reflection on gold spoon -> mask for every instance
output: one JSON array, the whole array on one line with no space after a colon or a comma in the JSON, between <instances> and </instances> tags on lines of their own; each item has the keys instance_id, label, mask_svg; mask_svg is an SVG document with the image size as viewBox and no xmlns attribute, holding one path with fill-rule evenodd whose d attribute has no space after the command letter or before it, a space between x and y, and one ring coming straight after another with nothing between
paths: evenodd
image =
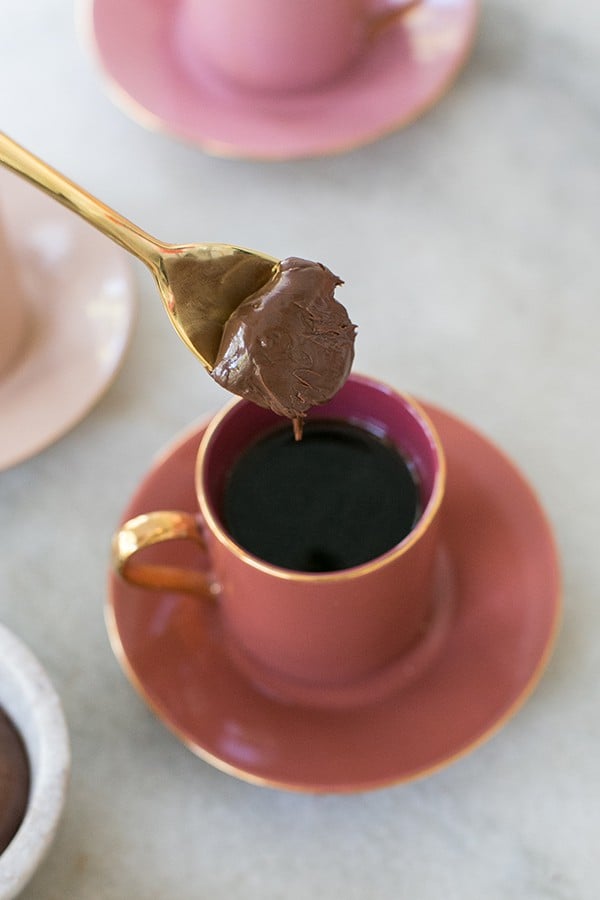
<instances>
[{"instance_id":1,"label":"reflection on gold spoon","mask_svg":"<svg viewBox=\"0 0 600 900\"><path fill-rule=\"evenodd\" d=\"M213 368L225 323L233 311L247 298L278 275L279 261L265 254L222 243L197 243L185 245L166 244L151 236L27 151L0 132L0 163L27 180L76 213L145 263L153 275L168 315L178 334L210 373Z\"/></svg>"}]
</instances>

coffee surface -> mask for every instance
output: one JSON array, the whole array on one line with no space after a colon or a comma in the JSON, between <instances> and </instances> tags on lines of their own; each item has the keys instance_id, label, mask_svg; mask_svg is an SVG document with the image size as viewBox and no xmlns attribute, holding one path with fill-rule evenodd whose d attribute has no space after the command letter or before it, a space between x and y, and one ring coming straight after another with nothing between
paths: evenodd
<instances>
[{"instance_id":1,"label":"coffee surface","mask_svg":"<svg viewBox=\"0 0 600 900\"><path fill-rule=\"evenodd\" d=\"M222 512L225 527L236 542L262 560L284 568L307 572L324 572L346 569L374 559L398 544L412 529L419 514L419 491L408 465L394 446L360 427L346 422L310 420L305 425L303 441L295 442L289 428L277 428L246 449L232 469L225 487Z\"/></svg>"},{"instance_id":2,"label":"coffee surface","mask_svg":"<svg viewBox=\"0 0 600 900\"><path fill-rule=\"evenodd\" d=\"M0 708L0 854L4 851L14 836L25 814L29 795L30 777L28 759L21 736L7 715Z\"/></svg>"}]
</instances>

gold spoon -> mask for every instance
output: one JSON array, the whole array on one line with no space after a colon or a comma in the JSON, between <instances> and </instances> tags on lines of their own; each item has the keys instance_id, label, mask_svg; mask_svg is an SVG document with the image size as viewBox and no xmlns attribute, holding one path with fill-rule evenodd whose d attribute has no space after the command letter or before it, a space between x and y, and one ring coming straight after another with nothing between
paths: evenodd
<instances>
[{"instance_id":1,"label":"gold spoon","mask_svg":"<svg viewBox=\"0 0 600 900\"><path fill-rule=\"evenodd\" d=\"M56 171L0 132L0 163L42 190L87 221L147 265L155 280L168 315L178 334L210 373L213 368L225 322L237 306L278 274L279 261L265 254L222 243L202 243L183 245L166 244L154 238Z\"/></svg>"}]
</instances>

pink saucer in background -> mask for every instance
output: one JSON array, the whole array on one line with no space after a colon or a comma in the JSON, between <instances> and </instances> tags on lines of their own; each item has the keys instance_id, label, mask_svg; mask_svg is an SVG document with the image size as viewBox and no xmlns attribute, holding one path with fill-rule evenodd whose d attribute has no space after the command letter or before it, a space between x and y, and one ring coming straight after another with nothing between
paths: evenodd
<instances>
[{"instance_id":1,"label":"pink saucer in background","mask_svg":"<svg viewBox=\"0 0 600 900\"><path fill-rule=\"evenodd\" d=\"M380 698L377 691L353 707L335 710L284 702L266 695L240 673L226 651L217 610L210 612L194 597L134 588L111 574L107 607L107 624L113 649L131 682L158 717L197 755L229 774L260 785L298 791L339 793L368 790L425 776L459 758L499 730L532 693L543 672L555 642L560 615L560 575L555 545L548 522L531 488L506 456L468 425L437 409L425 406L438 431L447 456L448 475L441 527L442 590L451 602L452 618L426 667L392 693ZM171 447L155 462L124 512L123 518L166 507L195 512L194 471L196 452L204 428L198 427ZM198 548L176 542L153 549L166 564L194 565Z\"/></svg>"},{"instance_id":2,"label":"pink saucer in background","mask_svg":"<svg viewBox=\"0 0 600 900\"><path fill-rule=\"evenodd\" d=\"M449 88L465 62L475 37L478 7L477 0L427 0L376 36L355 68L318 90L272 94L233 88L207 69L192 80L177 58L170 37L176 0L85 0L82 13L84 29L114 101L144 126L164 131L217 155L273 160L325 155L343 152L375 140L407 124L437 102Z\"/></svg>"},{"instance_id":3,"label":"pink saucer in background","mask_svg":"<svg viewBox=\"0 0 600 900\"><path fill-rule=\"evenodd\" d=\"M21 462L37 453L61 437L87 414L114 379L129 343L135 312L133 276L125 252L76 216L14 175L2 172L0 176L0 195L6 230L14 248L18 275L27 309L28 329L22 347L8 369L0 374L0 420L2 424L2 439L0 443L0 471Z\"/></svg>"}]
</instances>

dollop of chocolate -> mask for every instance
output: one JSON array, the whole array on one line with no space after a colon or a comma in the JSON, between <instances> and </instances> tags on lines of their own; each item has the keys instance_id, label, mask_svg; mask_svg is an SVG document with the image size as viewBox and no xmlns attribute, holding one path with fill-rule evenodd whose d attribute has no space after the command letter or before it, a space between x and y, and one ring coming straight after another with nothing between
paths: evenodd
<instances>
[{"instance_id":1,"label":"dollop of chocolate","mask_svg":"<svg viewBox=\"0 0 600 900\"><path fill-rule=\"evenodd\" d=\"M29 796L30 778L28 758L20 735L7 715L0 708L0 854L4 851L16 833L24 817Z\"/></svg>"},{"instance_id":2,"label":"dollop of chocolate","mask_svg":"<svg viewBox=\"0 0 600 900\"><path fill-rule=\"evenodd\" d=\"M211 375L216 382L228 390L276 413L294 420L296 436L301 435L301 424L309 408L327 401L342 387L349 375L353 360L356 326L352 324L345 309L334 297L334 288L344 283L322 264L298 258L289 258L282 261L278 273L265 286L249 297L233 312L226 323Z\"/></svg>"}]
</instances>

